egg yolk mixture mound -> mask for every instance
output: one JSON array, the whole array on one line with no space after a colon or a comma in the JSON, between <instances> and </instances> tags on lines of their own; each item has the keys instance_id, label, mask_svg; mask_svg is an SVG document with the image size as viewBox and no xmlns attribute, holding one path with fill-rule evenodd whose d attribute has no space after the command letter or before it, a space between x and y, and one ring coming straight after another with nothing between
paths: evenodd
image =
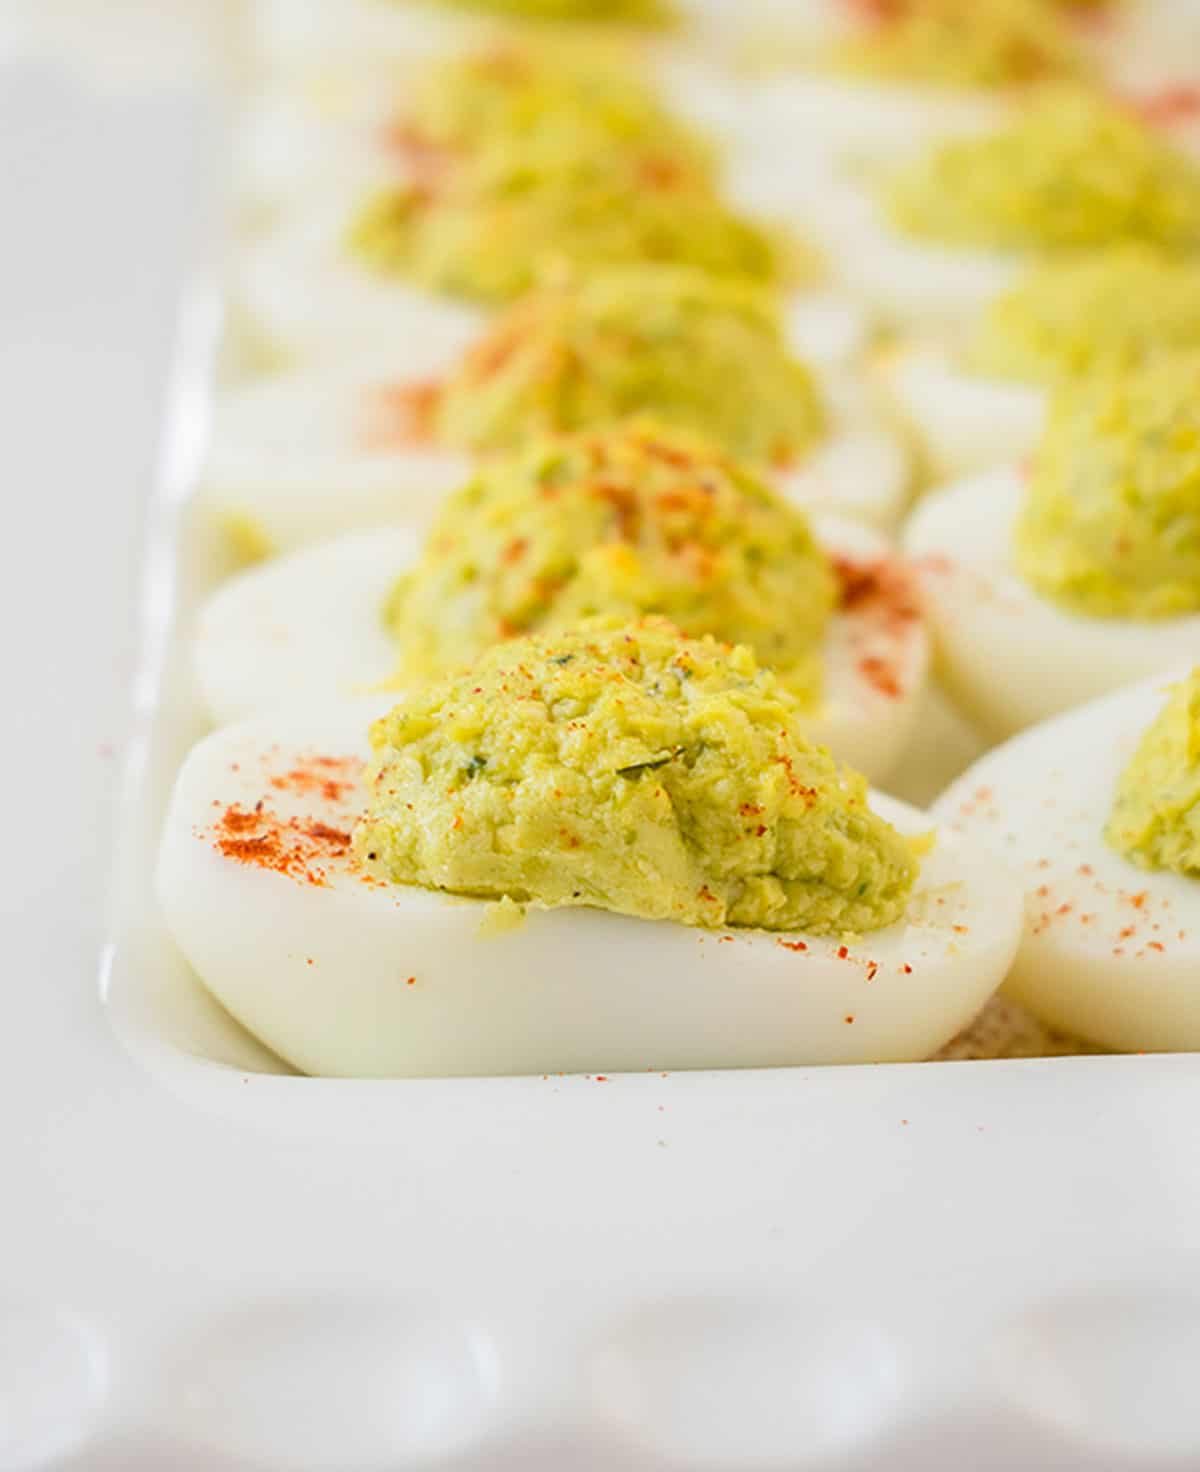
<instances>
[{"instance_id":1,"label":"egg yolk mixture mound","mask_svg":"<svg viewBox=\"0 0 1200 1472\"><path fill-rule=\"evenodd\" d=\"M644 422L608 433L545 439L490 464L446 503L417 566L401 580L390 600L387 619L402 648L401 680L418 678L468 662L496 642L532 632L555 632L595 615L628 618L657 613L672 619L688 636L710 635L750 647L758 659L775 668L796 697L812 702L819 691L821 640L835 603L835 577L803 514L705 442Z\"/></svg>"},{"instance_id":2,"label":"egg yolk mixture mound","mask_svg":"<svg viewBox=\"0 0 1200 1472\"><path fill-rule=\"evenodd\" d=\"M1078 53L1059 11L1040 0L913 0L909 4L882 11L871 24L836 49L832 61L839 70L885 80L917 82L962 87L996 87L1076 74L1081 67Z\"/></svg>"},{"instance_id":3,"label":"egg yolk mixture mound","mask_svg":"<svg viewBox=\"0 0 1200 1472\"><path fill-rule=\"evenodd\" d=\"M657 26L668 24L676 18L673 8L663 0L437 0L443 6L518 20L565 22L602 22Z\"/></svg>"},{"instance_id":4,"label":"egg yolk mixture mound","mask_svg":"<svg viewBox=\"0 0 1200 1472\"><path fill-rule=\"evenodd\" d=\"M1121 241L1142 241L1180 254L1200 248L1200 167L1134 116L1075 87L1055 86L1040 89L1017 120L1007 127L982 137L947 141L896 173L885 200L892 224L904 233L962 247L1011 250L1081 249Z\"/></svg>"},{"instance_id":5,"label":"egg yolk mixture mound","mask_svg":"<svg viewBox=\"0 0 1200 1472\"><path fill-rule=\"evenodd\" d=\"M644 412L706 435L732 453L760 464L786 464L807 450L822 434L826 418L810 371L786 351L773 299L760 289L686 267L640 266L599 273L568 289L546 290L522 301L499 319L467 356L440 396L434 431L442 442L474 450L509 446L532 434L598 428Z\"/></svg>"},{"instance_id":6,"label":"egg yolk mixture mound","mask_svg":"<svg viewBox=\"0 0 1200 1472\"><path fill-rule=\"evenodd\" d=\"M1200 666L1175 688L1162 712L1147 731L1133 757L1119 779L1114 807L1104 835L1111 847L1141 867L1200 877Z\"/></svg>"},{"instance_id":7,"label":"egg yolk mixture mound","mask_svg":"<svg viewBox=\"0 0 1200 1472\"><path fill-rule=\"evenodd\" d=\"M443 156L425 158L427 167L453 167L463 154L479 149L500 135L517 138L582 124L612 147L644 147L646 140L669 140L671 156L698 178L710 177L712 160L707 146L665 109L635 69L619 56L588 46L496 40L488 45L429 66L412 83L392 139L402 153L408 152L419 165L421 151L440 150Z\"/></svg>"},{"instance_id":8,"label":"egg yolk mixture mound","mask_svg":"<svg viewBox=\"0 0 1200 1472\"><path fill-rule=\"evenodd\" d=\"M1017 524L1015 547L1019 572L1034 588L1073 611L1095 617L1166 618L1200 610L1200 354L1164 355L1137 372L1100 373L1061 386L1052 404L1048 426L1034 461L1027 498Z\"/></svg>"},{"instance_id":9,"label":"egg yolk mixture mound","mask_svg":"<svg viewBox=\"0 0 1200 1472\"><path fill-rule=\"evenodd\" d=\"M354 832L354 851L368 870L392 882L547 907L590 905L630 915L708 927L739 926L823 934L864 931L892 924L903 915L918 868L910 843L868 808L866 782L801 736L799 705L747 648L685 638L667 621L656 619L616 628L593 627L506 643L484 654L469 670L438 683L415 687L373 728L368 811Z\"/></svg>"},{"instance_id":10,"label":"egg yolk mixture mound","mask_svg":"<svg viewBox=\"0 0 1200 1472\"><path fill-rule=\"evenodd\" d=\"M402 275L427 289L489 303L511 300L555 274L642 261L690 264L717 274L762 281L774 280L787 269L811 269L798 252L791 261L775 237L731 211L708 185L695 182L692 152L675 147L669 137L645 139L639 147L619 148L587 126L564 125L521 141L502 136L440 179L387 190L370 200L351 227L348 247L374 270Z\"/></svg>"},{"instance_id":11,"label":"egg yolk mixture mound","mask_svg":"<svg viewBox=\"0 0 1200 1472\"><path fill-rule=\"evenodd\" d=\"M971 369L1000 377L1045 383L1090 372L1100 366L1135 367L1162 350L1200 349L1200 264L1164 257L1144 247L1128 246L1076 259L1041 264L991 304L967 353Z\"/></svg>"}]
</instances>

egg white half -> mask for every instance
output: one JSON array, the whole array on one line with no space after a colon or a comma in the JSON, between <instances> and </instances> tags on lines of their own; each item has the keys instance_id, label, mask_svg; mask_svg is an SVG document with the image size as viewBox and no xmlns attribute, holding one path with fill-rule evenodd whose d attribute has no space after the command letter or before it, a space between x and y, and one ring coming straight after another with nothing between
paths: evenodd
<instances>
[{"instance_id":1,"label":"egg white half","mask_svg":"<svg viewBox=\"0 0 1200 1472\"><path fill-rule=\"evenodd\" d=\"M1143 870L1107 846L1102 837L1120 773L1165 702L1170 676L1159 676L1110 695L1024 733L981 759L934 804L935 815L969 839L988 844L1021 876L1026 892L1026 926L1006 991L1055 1027L1117 1050L1188 1050L1200 1048L1200 881L1170 872ZM1170 672L1182 679L1187 667Z\"/></svg>"},{"instance_id":2,"label":"egg white half","mask_svg":"<svg viewBox=\"0 0 1200 1472\"><path fill-rule=\"evenodd\" d=\"M224 724L283 706L368 691L393 675L401 653L383 625L383 606L397 579L419 557L420 543L408 529L393 527L351 534L250 570L222 585L200 608L194 635L193 666L203 707L213 724ZM907 575L900 571L892 599L844 609L832 619L824 644L822 705L808 727L810 736L873 779L879 779L896 763L912 737L929 664L929 641L922 622L897 615L897 600L912 604ZM858 566L870 568L892 556L883 542L859 527L823 520L815 528L825 548ZM375 702L382 711L394 702L385 691Z\"/></svg>"},{"instance_id":3,"label":"egg white half","mask_svg":"<svg viewBox=\"0 0 1200 1472\"><path fill-rule=\"evenodd\" d=\"M1065 611L1036 592L1017 575L1012 550L1013 532L1025 488L1022 472L1006 466L971 477L924 499L905 528L904 548L917 567L943 676L968 709L995 735L1007 735L1200 652L1200 615L1145 621L1086 617Z\"/></svg>"},{"instance_id":4,"label":"egg white half","mask_svg":"<svg viewBox=\"0 0 1200 1472\"><path fill-rule=\"evenodd\" d=\"M360 788L303 780L306 771L350 773L366 754L370 704L329 701L226 728L195 747L180 772L165 823L156 876L162 911L177 943L208 988L255 1035L303 1072L343 1076L430 1076L688 1069L916 1060L931 1055L970 1021L1006 974L1019 937L1020 892L977 844L939 833L902 922L852 941L751 931L712 932L585 909L530 911L521 927L497 935L484 902L365 880L342 853L319 853L297 878L220 852L214 827L231 804L251 813L260 800L272 828L304 851L298 831L320 822L322 835L348 833L363 800ZM876 810L907 833L928 829L920 811L878 796Z\"/></svg>"},{"instance_id":5,"label":"egg white half","mask_svg":"<svg viewBox=\"0 0 1200 1472\"><path fill-rule=\"evenodd\" d=\"M1032 453L1040 438L1046 417L1049 394L1040 387L970 373L958 364L955 353L943 345L927 343L887 355L880 364L880 377L904 418L916 435L930 473L938 479L951 479L1003 463L1011 463Z\"/></svg>"}]
</instances>

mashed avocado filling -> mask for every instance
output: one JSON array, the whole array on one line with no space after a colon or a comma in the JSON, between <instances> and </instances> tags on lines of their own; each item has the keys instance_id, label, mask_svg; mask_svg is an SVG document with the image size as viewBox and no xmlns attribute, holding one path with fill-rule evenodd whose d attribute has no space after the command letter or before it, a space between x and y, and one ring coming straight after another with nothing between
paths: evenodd
<instances>
[{"instance_id":1,"label":"mashed avocado filling","mask_svg":"<svg viewBox=\"0 0 1200 1472\"><path fill-rule=\"evenodd\" d=\"M611 147L644 149L649 138L658 147L666 143L679 168L686 166L698 181L711 178L712 160L709 148L693 131L670 115L638 72L615 54L576 44L498 40L431 66L412 82L394 137L401 150L443 150L445 166L503 136L516 140L585 126Z\"/></svg>"},{"instance_id":2,"label":"mashed avocado filling","mask_svg":"<svg viewBox=\"0 0 1200 1472\"><path fill-rule=\"evenodd\" d=\"M1060 11L1041 0L913 0L908 4L884 10L874 21L834 50L833 65L841 71L889 81L925 83L955 87L997 87L1077 74L1081 60Z\"/></svg>"},{"instance_id":3,"label":"mashed avocado filling","mask_svg":"<svg viewBox=\"0 0 1200 1472\"><path fill-rule=\"evenodd\" d=\"M1200 167L1131 114L1073 87L1058 86L1041 89L1016 121L1003 129L980 137L949 140L900 170L892 181L884 204L893 226L908 234L956 246L1003 250L1078 250L1121 241L1141 241L1171 252L1186 253L1200 248Z\"/></svg>"},{"instance_id":4,"label":"mashed avocado filling","mask_svg":"<svg viewBox=\"0 0 1200 1472\"><path fill-rule=\"evenodd\" d=\"M586 627L556 636L531 637L496 647L464 673L410 690L374 728L369 809L354 833L355 852L369 870L393 882L546 907L584 905L703 927L739 926L827 934L877 929L903 915L918 867L910 844L868 808L866 783L800 734L801 708L747 648L687 639L663 619L620 628Z\"/></svg>"},{"instance_id":5,"label":"mashed avocado filling","mask_svg":"<svg viewBox=\"0 0 1200 1472\"><path fill-rule=\"evenodd\" d=\"M671 23L676 17L674 8L664 0L437 0L443 6L502 17L506 19L545 22L599 22L645 26L659 26Z\"/></svg>"},{"instance_id":6,"label":"mashed avocado filling","mask_svg":"<svg viewBox=\"0 0 1200 1472\"><path fill-rule=\"evenodd\" d=\"M759 464L786 464L802 454L823 434L824 414L810 371L786 351L773 300L760 289L686 267L635 266L598 273L569 288L544 290L516 304L491 327L445 386L433 428L442 442L475 450L508 447L535 433L563 432L607 426L644 412L706 436L735 455Z\"/></svg>"},{"instance_id":7,"label":"mashed avocado filling","mask_svg":"<svg viewBox=\"0 0 1200 1472\"><path fill-rule=\"evenodd\" d=\"M774 667L796 697L812 702L819 688L821 640L835 603L835 577L803 514L704 442L642 422L605 433L546 439L490 463L447 502L428 539L422 559L399 583L389 603L388 621L402 648L401 679L425 677L469 662L498 641L533 632L554 633L595 615L631 619L650 613L669 617L689 636L711 635L748 646L761 661Z\"/></svg>"},{"instance_id":8,"label":"mashed avocado filling","mask_svg":"<svg viewBox=\"0 0 1200 1472\"><path fill-rule=\"evenodd\" d=\"M1136 372L1101 373L1061 386L1053 401L1048 426L1035 459L1027 497L1016 528L1015 548L1019 572L1034 588L1074 612L1096 617L1167 618L1200 610L1200 354L1162 356Z\"/></svg>"},{"instance_id":9,"label":"mashed avocado filling","mask_svg":"<svg viewBox=\"0 0 1200 1472\"><path fill-rule=\"evenodd\" d=\"M708 185L696 183L690 151L685 157L669 138L647 139L637 148L621 149L586 126L571 126L525 139L502 136L439 181L386 190L368 202L351 227L348 247L373 269L406 277L427 289L485 302L504 302L557 275L635 262L688 263L716 274L763 282L777 278L789 264L777 239L729 209Z\"/></svg>"},{"instance_id":10,"label":"mashed avocado filling","mask_svg":"<svg viewBox=\"0 0 1200 1472\"><path fill-rule=\"evenodd\" d=\"M1047 384L1094 371L1100 367L1133 369L1163 350L1200 349L1200 263L1167 258L1142 246L1126 246L1077 259L1051 262L1035 267L1019 283L992 302L967 353L969 367L983 374Z\"/></svg>"},{"instance_id":11,"label":"mashed avocado filling","mask_svg":"<svg viewBox=\"0 0 1200 1472\"><path fill-rule=\"evenodd\" d=\"M1166 706L1147 731L1118 782L1114 806L1105 833L1106 841L1118 852L1144 869L1165 869L1200 878L1200 666L1174 688Z\"/></svg>"}]
</instances>

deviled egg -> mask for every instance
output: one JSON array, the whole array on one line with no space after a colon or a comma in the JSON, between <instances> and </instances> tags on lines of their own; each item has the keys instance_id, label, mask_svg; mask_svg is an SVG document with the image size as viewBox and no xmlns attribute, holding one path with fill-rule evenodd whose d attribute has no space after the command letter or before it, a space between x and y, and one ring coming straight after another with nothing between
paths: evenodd
<instances>
[{"instance_id":1,"label":"deviled egg","mask_svg":"<svg viewBox=\"0 0 1200 1472\"><path fill-rule=\"evenodd\" d=\"M1159 352L1200 347L1200 258L1178 260L1140 246L1126 246L1031 268L1018 283L995 298L963 341L955 345L925 341L887 354L881 365L885 383L917 436L930 474L939 478L954 477L1031 454L1044 427L1050 392L1056 382L1106 367L1135 369Z\"/></svg>"},{"instance_id":2,"label":"deviled egg","mask_svg":"<svg viewBox=\"0 0 1200 1472\"><path fill-rule=\"evenodd\" d=\"M801 67L779 67L756 82L753 104L759 115L767 161L782 164L784 155L826 159L837 166L895 158L916 147L1001 122L1016 90L1033 82L1080 75L1087 65L1075 29L1063 9L1037 0L910 0L903 4L843 4L833 7L827 32Z\"/></svg>"},{"instance_id":3,"label":"deviled egg","mask_svg":"<svg viewBox=\"0 0 1200 1472\"><path fill-rule=\"evenodd\" d=\"M968 709L997 733L1009 733L1193 655L1200 649L1200 355L1163 355L1139 370L1100 371L1057 389L1045 435L1029 469L1003 468L980 474L926 498L909 522L904 544L917 565L944 675Z\"/></svg>"},{"instance_id":4,"label":"deviled egg","mask_svg":"<svg viewBox=\"0 0 1200 1472\"><path fill-rule=\"evenodd\" d=\"M537 39L503 32L478 39L472 45L428 56L416 50L405 59L325 66L308 76L280 78L261 92L244 125L242 188L249 204L285 212L327 195L342 199L404 180L432 183L500 136L517 139L585 123L599 143L626 149L632 140L656 139L670 146L675 165L705 177L713 164L699 135L672 116L635 53L616 43Z\"/></svg>"},{"instance_id":5,"label":"deviled egg","mask_svg":"<svg viewBox=\"0 0 1200 1472\"><path fill-rule=\"evenodd\" d=\"M910 574L879 538L850 524L823 519L812 528L803 513L707 443L640 421L601 433L545 438L488 463L446 503L422 551L409 530L392 528L355 533L249 571L220 588L200 610L194 668L209 717L219 724L281 705L424 679L468 662L497 642L527 633L559 631L588 616L668 615L689 635L708 634L750 646L799 700L808 734L876 779L895 762L912 734L928 661L928 644Z\"/></svg>"},{"instance_id":6,"label":"deviled egg","mask_svg":"<svg viewBox=\"0 0 1200 1472\"><path fill-rule=\"evenodd\" d=\"M202 495L214 515L253 536L260 547L284 551L337 532L378 524L426 524L447 488L465 479L466 456L518 445L532 434L602 427L642 412L706 434L735 456L762 469L796 503L885 527L897 520L908 485L908 455L846 366L862 335L862 316L851 306L825 296L796 296L780 311L772 294L690 268L647 265L596 273L576 283L535 293L498 318L442 376L415 371L412 355L402 341L376 360L322 373L282 375L228 391L221 399Z\"/></svg>"},{"instance_id":7,"label":"deviled egg","mask_svg":"<svg viewBox=\"0 0 1200 1472\"><path fill-rule=\"evenodd\" d=\"M1181 257L1200 252L1200 165L1133 111L1069 85L1035 88L1020 114L1005 126L982 134L943 141L893 169L872 190L845 179L821 177L815 191L803 168L796 172L794 205L843 283L870 301L885 321L908 330L947 331L968 324L1035 259L1135 242Z\"/></svg>"},{"instance_id":8,"label":"deviled egg","mask_svg":"<svg viewBox=\"0 0 1200 1472\"><path fill-rule=\"evenodd\" d=\"M1025 733L982 759L934 807L941 819L972 840L988 842L1025 877L1027 917L1024 938L1006 991L1049 1023L1112 1049L1154 1051L1200 1049L1200 668L1176 672L1173 690L1161 676L1117 692Z\"/></svg>"},{"instance_id":9,"label":"deviled egg","mask_svg":"<svg viewBox=\"0 0 1200 1472\"><path fill-rule=\"evenodd\" d=\"M181 770L165 823L156 878L169 930L205 984L246 1027L293 1065L313 1075L376 1076L618 1071L879 1061L928 1057L971 1020L1006 973L1020 933L1020 893L983 848L940 831L930 834L922 813L878 796L803 736L795 700L747 649L684 638L664 620L503 643L462 673L411 689L373 727L361 702L327 699L225 729L195 747Z\"/></svg>"}]
</instances>

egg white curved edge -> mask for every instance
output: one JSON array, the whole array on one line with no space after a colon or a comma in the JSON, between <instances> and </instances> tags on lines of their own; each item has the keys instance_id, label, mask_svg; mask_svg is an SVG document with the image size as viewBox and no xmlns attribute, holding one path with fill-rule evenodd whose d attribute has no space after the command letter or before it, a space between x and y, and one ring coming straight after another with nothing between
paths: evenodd
<instances>
[{"instance_id":1,"label":"egg white curved edge","mask_svg":"<svg viewBox=\"0 0 1200 1472\"><path fill-rule=\"evenodd\" d=\"M972 839L989 844L1021 876L1026 892L1026 922L1021 948L1005 990L1053 1026L1117 1050L1200 1050L1200 880L1138 867L1108 847L1101 835L1110 813L1117 780L1147 728L1163 708L1171 679L1184 677L1192 666L1182 666L1117 692L1028 731L982 758L933 807L939 819Z\"/></svg>"},{"instance_id":2,"label":"egg white curved edge","mask_svg":"<svg viewBox=\"0 0 1200 1472\"><path fill-rule=\"evenodd\" d=\"M773 474L776 485L794 504L811 513L825 513L861 522L880 531L894 530L906 505L911 479L911 457L899 436L888 427L869 393L847 373L830 371L818 376L829 421L829 430L798 466Z\"/></svg>"},{"instance_id":3,"label":"egg white curved edge","mask_svg":"<svg viewBox=\"0 0 1200 1472\"><path fill-rule=\"evenodd\" d=\"M281 706L360 693L390 678L400 653L383 624L383 608L396 580L420 555L420 542L409 529L392 527L353 533L250 570L221 585L200 607L193 637L193 670L204 710L213 724L225 724ZM824 643L822 704L807 726L809 736L875 781L883 777L900 758L912 735L929 662L929 640L921 621L895 616L895 604L866 605L834 614ZM830 552L867 567L890 555L882 541L854 525L826 521L817 524L817 533Z\"/></svg>"},{"instance_id":4,"label":"egg white curved edge","mask_svg":"<svg viewBox=\"0 0 1200 1472\"><path fill-rule=\"evenodd\" d=\"M955 92L939 87L875 82L813 71L805 73L793 72L759 82L756 103L761 124L775 144L793 152L814 151L839 159L888 161L903 157L950 134L961 134L993 126L1004 114L1004 104L986 92Z\"/></svg>"},{"instance_id":5,"label":"egg white curved edge","mask_svg":"<svg viewBox=\"0 0 1200 1472\"><path fill-rule=\"evenodd\" d=\"M350 186L343 195L292 213L262 238L247 242L239 254L232 290L234 309L251 324L254 333L280 357L295 365L320 365L335 357L374 351L389 342L425 364L425 373L448 369L479 333L487 319L481 310L462 301L428 292L360 263L345 245L346 232L363 197L362 190Z\"/></svg>"},{"instance_id":6,"label":"egg white curved edge","mask_svg":"<svg viewBox=\"0 0 1200 1472\"><path fill-rule=\"evenodd\" d=\"M832 284L861 301L879 323L909 331L947 332L961 329L1018 276L1023 260L1015 254L954 248L903 236L891 228L871 191L848 169L826 155L782 154L776 150L743 151L729 173L731 197L743 209L788 223L821 248Z\"/></svg>"},{"instance_id":7,"label":"egg white curved edge","mask_svg":"<svg viewBox=\"0 0 1200 1472\"><path fill-rule=\"evenodd\" d=\"M939 477L953 478L992 466L1021 460L1036 448L1045 420L1048 394L1038 387L975 375L957 366L953 352L939 345L923 345L891 355L883 365L882 379L905 419L917 435L932 472Z\"/></svg>"},{"instance_id":8,"label":"egg white curved edge","mask_svg":"<svg viewBox=\"0 0 1200 1472\"><path fill-rule=\"evenodd\" d=\"M1023 473L1012 467L1001 467L966 479L927 497L917 506L906 529L902 545L916 566L942 672L959 699L995 734L1007 735L1200 652L1200 615L1150 621L1090 618L1067 612L1035 592L1016 575L1012 550L1013 530L1024 493Z\"/></svg>"},{"instance_id":9,"label":"egg white curved edge","mask_svg":"<svg viewBox=\"0 0 1200 1472\"><path fill-rule=\"evenodd\" d=\"M231 803L251 811L259 801L278 819L348 833L361 800L359 790L332 783L332 795L296 791L296 779L321 755L346 774L367 754L366 725L375 712L371 702L327 702L226 728L195 747L179 774L163 831L156 880L162 911L178 946L214 995L263 1042L306 1073L345 1076L426 1076L689 1069L914 1060L928 1057L970 1021L1006 974L1019 937L1020 892L978 845L941 835L926 860L905 920L853 942L755 932L709 932L590 910L531 910L523 927L490 935L483 902L365 881L343 857L322 857L319 885L225 856L215 847L213 825ZM925 831L922 813L879 796L878 811L909 833Z\"/></svg>"},{"instance_id":10,"label":"egg white curved edge","mask_svg":"<svg viewBox=\"0 0 1200 1472\"><path fill-rule=\"evenodd\" d=\"M354 532L253 568L225 582L200 605L192 640L193 672L203 708L213 724L227 724L283 705L363 695L391 675L398 662L398 648L384 624L384 606L397 579L419 556L422 542L410 529L392 526ZM395 699L384 696L380 705L385 711Z\"/></svg>"},{"instance_id":11,"label":"egg white curved edge","mask_svg":"<svg viewBox=\"0 0 1200 1472\"><path fill-rule=\"evenodd\" d=\"M281 374L235 387L218 396L212 439L198 490L198 503L216 523L251 524L274 552L286 552L356 528L402 523L427 528L446 494L468 480L474 464L468 456L435 446L388 447L385 410L377 405L389 382L412 382L420 377L402 343L389 358L402 367L398 376L370 375L356 367L347 372Z\"/></svg>"}]
</instances>

